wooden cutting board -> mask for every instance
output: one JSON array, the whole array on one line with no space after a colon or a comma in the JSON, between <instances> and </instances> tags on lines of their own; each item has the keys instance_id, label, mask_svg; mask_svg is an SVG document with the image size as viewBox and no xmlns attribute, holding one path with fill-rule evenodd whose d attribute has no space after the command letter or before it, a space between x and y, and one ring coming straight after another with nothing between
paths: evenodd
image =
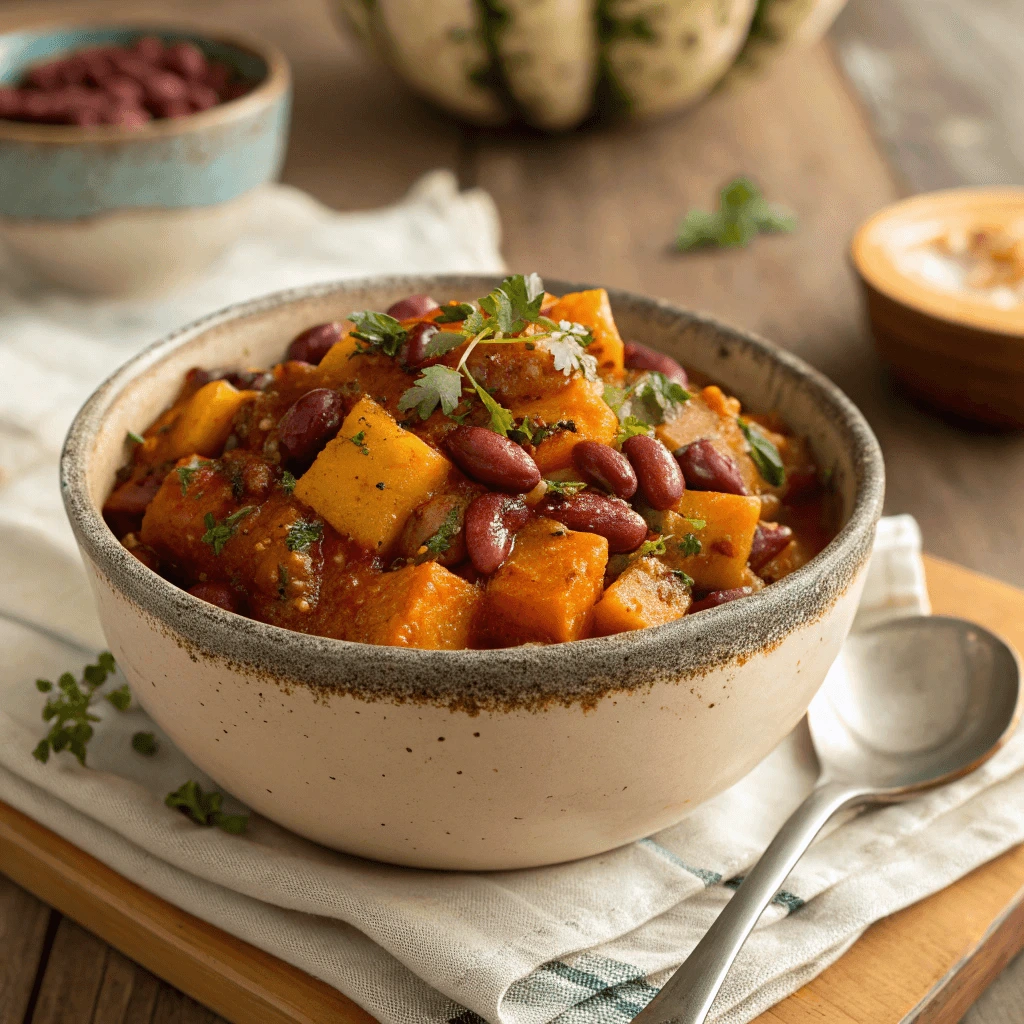
<instances>
[{"instance_id":1,"label":"wooden cutting board","mask_svg":"<svg viewBox=\"0 0 1024 1024\"><path fill-rule=\"evenodd\" d=\"M374 1024L373 1018L331 987L171 905L124 878L32 820L0 802L0 871L162 978L236 1024ZM981 867L951 887L873 925L839 961L806 986L758 1018L758 1024L954 1024L1005 965L1024 945L1024 847L1020 847ZM987 626L1024 652L1024 592L938 559L925 558L934 612L960 615Z\"/></svg>"}]
</instances>

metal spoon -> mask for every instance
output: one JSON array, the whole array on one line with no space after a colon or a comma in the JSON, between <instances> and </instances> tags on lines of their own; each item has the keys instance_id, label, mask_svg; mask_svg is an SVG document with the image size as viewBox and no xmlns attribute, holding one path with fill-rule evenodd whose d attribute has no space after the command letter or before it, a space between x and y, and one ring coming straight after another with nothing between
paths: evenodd
<instances>
[{"instance_id":1,"label":"metal spoon","mask_svg":"<svg viewBox=\"0 0 1024 1024\"><path fill-rule=\"evenodd\" d=\"M838 810L870 803L895 803L966 775L992 756L1012 734L1020 714L1020 670L1016 654L1001 640L980 626L950 617L924 616L898 619L851 636L807 713L810 732L821 770L818 785L784 825L699 944L647 1007L634 1020L634 1024L699 1024L704 1021L732 963L762 913L818 832Z\"/></svg>"}]
</instances>

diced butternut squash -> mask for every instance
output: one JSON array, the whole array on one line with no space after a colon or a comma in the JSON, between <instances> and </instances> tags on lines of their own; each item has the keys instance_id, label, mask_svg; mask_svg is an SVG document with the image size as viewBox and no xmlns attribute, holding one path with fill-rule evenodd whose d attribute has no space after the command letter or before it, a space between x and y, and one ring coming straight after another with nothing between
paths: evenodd
<instances>
[{"instance_id":1,"label":"diced butternut squash","mask_svg":"<svg viewBox=\"0 0 1024 1024\"><path fill-rule=\"evenodd\" d=\"M345 419L337 437L328 444L296 484L294 496L311 507L337 530L370 550L384 555L397 538L411 512L446 481L451 467L446 458L415 435L399 426L388 413L370 398L362 397Z\"/></svg>"},{"instance_id":2,"label":"diced butternut squash","mask_svg":"<svg viewBox=\"0 0 1024 1024\"><path fill-rule=\"evenodd\" d=\"M354 639L379 645L444 650L462 649L468 646L471 627L481 597L479 589L435 562L429 561L380 575L371 596L361 607L356 619Z\"/></svg>"},{"instance_id":3,"label":"diced butternut squash","mask_svg":"<svg viewBox=\"0 0 1024 1024\"><path fill-rule=\"evenodd\" d=\"M664 624L684 616L692 600L690 590L671 568L654 558L644 557L630 564L614 583L607 588L594 610L594 635L607 635Z\"/></svg>"},{"instance_id":4,"label":"diced butternut squash","mask_svg":"<svg viewBox=\"0 0 1024 1024\"><path fill-rule=\"evenodd\" d=\"M356 339L347 334L331 348L319 365L320 386L335 388L353 385L383 405L393 414L401 418L398 408L398 402L406 390L411 387L414 379L403 370L399 360L379 353L358 354Z\"/></svg>"},{"instance_id":5,"label":"diced butternut squash","mask_svg":"<svg viewBox=\"0 0 1024 1024\"><path fill-rule=\"evenodd\" d=\"M340 377L346 375L351 362L351 358L357 350L356 339L350 334L346 334L337 342L333 345L321 361L319 365L321 370L333 377L336 373Z\"/></svg>"},{"instance_id":6,"label":"diced butternut squash","mask_svg":"<svg viewBox=\"0 0 1024 1024\"><path fill-rule=\"evenodd\" d=\"M597 358L599 370L603 373L616 375L622 373L624 364L624 346L615 323L606 289L594 289L564 295L552 308L548 316L555 321L566 320L579 323L590 328L594 338L593 342L588 348L588 352Z\"/></svg>"},{"instance_id":7,"label":"diced butternut squash","mask_svg":"<svg viewBox=\"0 0 1024 1024\"><path fill-rule=\"evenodd\" d=\"M244 403L257 397L258 391L238 390L225 380L213 380L201 387L186 403L166 436L166 447L161 446L161 457L170 460L192 455L214 457L220 454L231 430L235 414Z\"/></svg>"},{"instance_id":8,"label":"diced butternut squash","mask_svg":"<svg viewBox=\"0 0 1024 1024\"><path fill-rule=\"evenodd\" d=\"M671 535L664 560L671 568L681 569L693 578L695 587L704 590L727 589L747 585L749 578L747 565L755 529L760 516L761 502L756 496L741 496L715 492L686 491L672 511L654 515L661 517L657 528L665 536ZM687 534L692 534L701 547L699 553L687 554Z\"/></svg>"},{"instance_id":9,"label":"diced butternut squash","mask_svg":"<svg viewBox=\"0 0 1024 1024\"><path fill-rule=\"evenodd\" d=\"M512 554L489 581L480 622L490 642L501 647L530 642L552 643L578 639L589 634L594 606L601 594L608 555L608 540L595 534L571 531L560 523L539 517L517 533Z\"/></svg>"},{"instance_id":10,"label":"diced butternut squash","mask_svg":"<svg viewBox=\"0 0 1024 1024\"><path fill-rule=\"evenodd\" d=\"M556 431L539 445L535 457L538 466L544 474L569 467L572 463L571 458L572 449L580 440L591 440L609 444L613 441L618 429L618 418L603 399L603 386L577 375L557 392L532 400L513 404L511 410L514 416L535 416L550 424L565 421L573 421L576 431Z\"/></svg>"}]
</instances>

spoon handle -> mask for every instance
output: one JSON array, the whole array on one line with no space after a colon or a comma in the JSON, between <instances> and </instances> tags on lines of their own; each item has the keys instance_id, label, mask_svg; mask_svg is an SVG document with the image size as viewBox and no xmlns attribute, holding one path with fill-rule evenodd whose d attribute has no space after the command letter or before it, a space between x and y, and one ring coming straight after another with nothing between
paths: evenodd
<instances>
[{"instance_id":1,"label":"spoon handle","mask_svg":"<svg viewBox=\"0 0 1024 1024\"><path fill-rule=\"evenodd\" d=\"M761 915L813 839L833 814L842 808L870 798L870 790L837 783L824 783L815 789L791 815L698 945L652 1001L634 1020L633 1024L701 1024L705 1019L733 961Z\"/></svg>"}]
</instances>

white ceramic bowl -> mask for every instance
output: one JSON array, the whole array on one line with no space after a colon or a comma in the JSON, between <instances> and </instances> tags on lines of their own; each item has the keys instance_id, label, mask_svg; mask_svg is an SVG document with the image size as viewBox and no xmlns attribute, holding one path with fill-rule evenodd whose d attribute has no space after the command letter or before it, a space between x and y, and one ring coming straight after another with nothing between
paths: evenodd
<instances>
[{"instance_id":1,"label":"white ceramic bowl","mask_svg":"<svg viewBox=\"0 0 1024 1024\"><path fill-rule=\"evenodd\" d=\"M347 852L401 864L449 869L506 869L555 863L608 850L666 827L743 776L796 726L850 629L883 499L883 464L878 445L860 413L834 386L799 360L751 336L659 302L612 291L611 301L623 334L654 345L721 383L755 409L778 410L793 429L809 437L821 468L829 474L844 525L825 551L800 570L758 594L655 629L546 647L444 652L378 647L295 633L219 610L164 581L125 551L105 525L99 510L127 453L126 430L143 428L169 403L188 367L272 365L298 330L361 308L382 308L407 293L428 292L440 300L483 295L499 282L489 277L381 278L301 289L230 308L186 328L135 357L95 392L72 425L61 462L65 504L90 575L109 645L142 705L197 765L256 811L313 840ZM556 293L574 286L549 282Z\"/></svg>"}]
</instances>

